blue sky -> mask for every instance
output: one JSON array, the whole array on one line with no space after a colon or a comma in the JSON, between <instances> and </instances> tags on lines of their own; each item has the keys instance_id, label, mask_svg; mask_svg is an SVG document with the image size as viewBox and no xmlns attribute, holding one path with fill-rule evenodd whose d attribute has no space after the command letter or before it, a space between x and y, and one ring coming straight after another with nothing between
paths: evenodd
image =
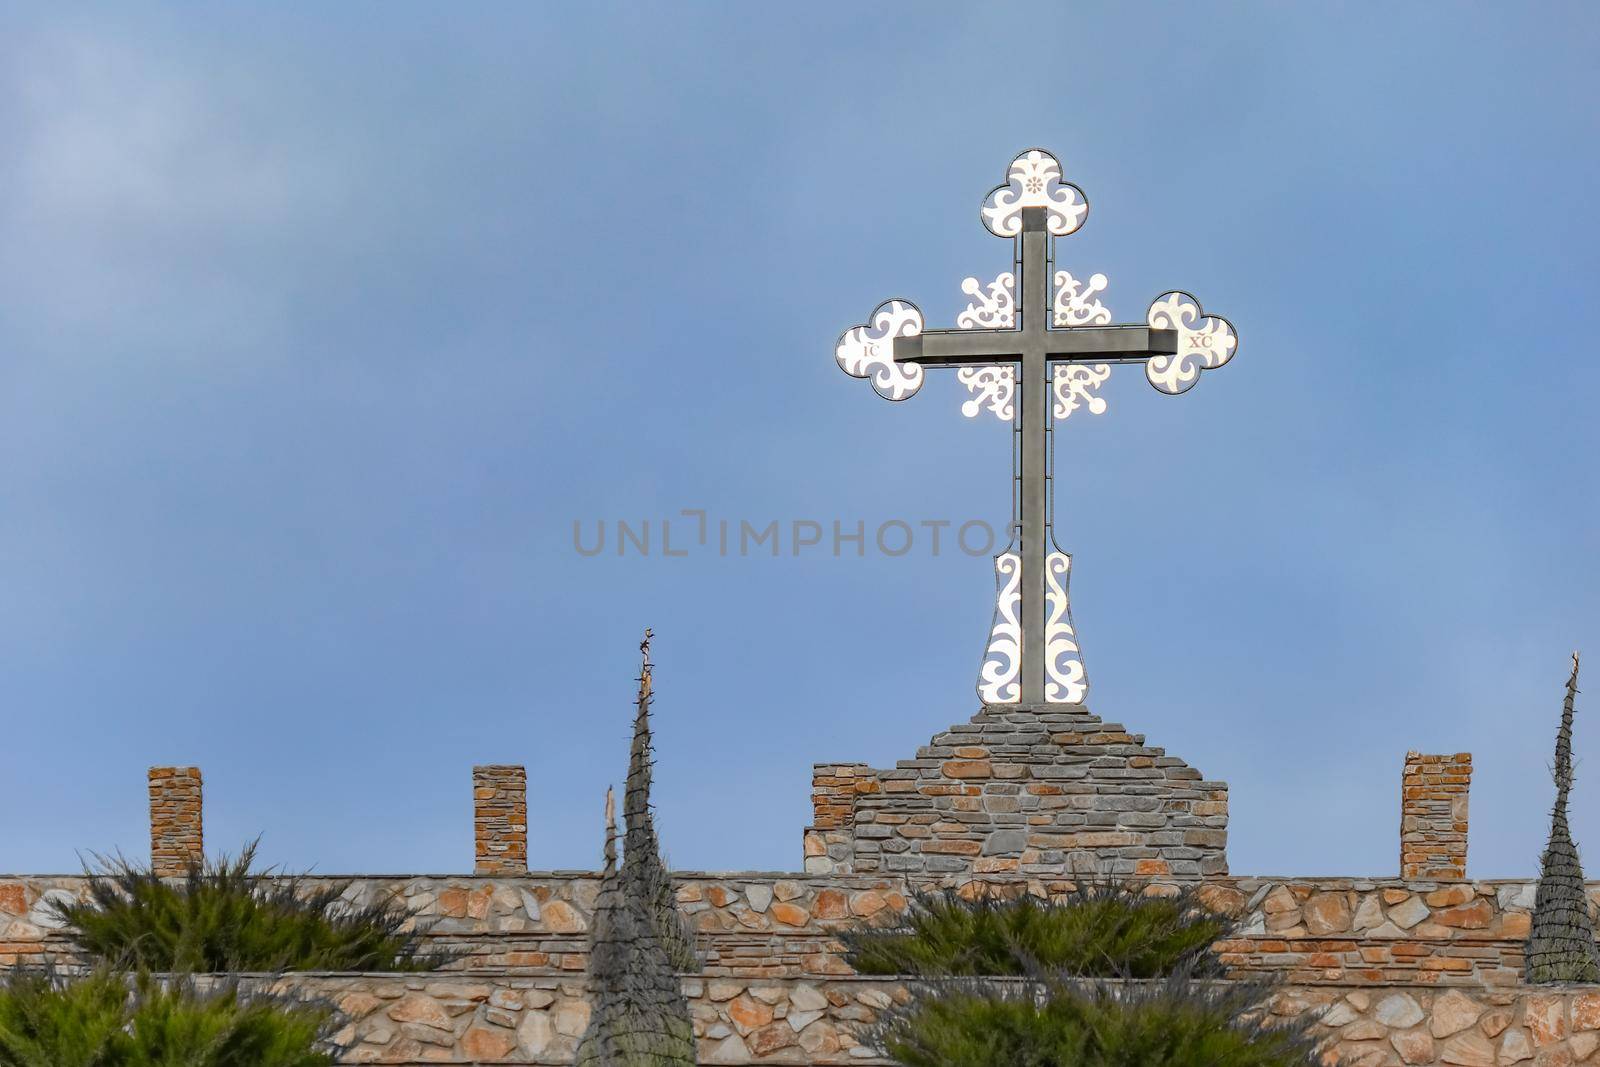
<instances>
[{"instance_id":1,"label":"blue sky","mask_svg":"<svg viewBox=\"0 0 1600 1067\"><path fill-rule=\"evenodd\" d=\"M1106 416L1072 418L1058 433L1058 540L1074 554L1073 607L1093 685L1089 706L1232 785L1231 863L1236 873L1381 874L1397 870L1398 778L1406 749L1475 753L1470 870L1486 877L1534 871L1552 791L1546 771L1569 651L1588 649L1600 679L1600 363L1594 353L1600 16L1591 4L1424 4L596 6L110 8L0 7L0 701L0 870L74 871L79 850L145 850L144 767L192 761L207 774L207 843L232 848L260 833L269 860L327 871L470 870L470 765L527 764L534 868L593 866L604 786L622 776L638 632L657 630L658 806L672 860L690 868L797 868L813 761L891 762L971 712L993 581L986 562L955 553L661 558L574 552L573 521L655 520L695 507L734 521L1006 520L1007 439L996 421L963 419L952 379L892 406L835 367L834 338L886 296L907 296L943 325L962 307L961 278L1003 270L1009 250L977 224L976 206L1019 148L1051 147L1093 204L1087 226L1057 248L1062 268L1110 276L1107 303L1126 322L1166 288L1189 288L1240 328L1240 356L1181 398L1162 397L1126 369L1112 380ZM1600 849L1600 791L1586 764L1573 800L1578 841ZM1580 704L1577 755L1600 754L1600 696Z\"/></svg>"}]
</instances>

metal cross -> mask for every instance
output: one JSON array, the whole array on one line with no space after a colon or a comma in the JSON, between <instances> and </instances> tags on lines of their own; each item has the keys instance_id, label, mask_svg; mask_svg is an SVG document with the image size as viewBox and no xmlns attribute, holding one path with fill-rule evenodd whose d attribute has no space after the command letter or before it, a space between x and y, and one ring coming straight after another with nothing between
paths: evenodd
<instances>
[{"instance_id":1,"label":"metal cross","mask_svg":"<svg viewBox=\"0 0 1600 1067\"><path fill-rule=\"evenodd\" d=\"M1085 398L1094 414L1104 410L1104 401L1090 394L1109 376L1111 364L1144 363L1148 380L1160 391L1174 395L1193 387L1202 370L1223 365L1237 349L1237 335L1225 318L1204 315L1195 299L1182 292L1166 293L1151 304L1145 324L1110 325L1110 313L1092 295L1106 284L1099 274L1085 287L1064 272L1055 275L1052 293L1053 238L1076 232L1088 214L1082 191L1064 180L1056 157L1038 149L1021 153L986 200L981 216L990 233L1014 239L1014 262L1021 279L1004 274L984 292L974 278L963 289L980 300L958 319L961 328L923 330L921 312L907 300L881 303L870 322L846 331L835 352L842 368L856 377L872 377L875 390L890 400L904 400L921 388L924 367L959 367L962 382L980 396L963 407L972 416L985 401L996 414L1015 421L1014 545L996 557L1000 588L990 646L978 688L986 703L1082 703L1088 689L1067 609L1066 576L1070 558L1054 546L1050 506L1051 391L1055 391L1055 417L1067 417Z\"/></svg>"}]
</instances>

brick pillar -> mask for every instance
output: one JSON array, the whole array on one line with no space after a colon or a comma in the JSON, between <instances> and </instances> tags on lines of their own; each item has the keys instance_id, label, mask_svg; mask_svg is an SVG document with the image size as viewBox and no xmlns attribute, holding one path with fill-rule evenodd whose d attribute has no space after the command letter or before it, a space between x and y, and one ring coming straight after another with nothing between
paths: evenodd
<instances>
[{"instance_id":1,"label":"brick pillar","mask_svg":"<svg viewBox=\"0 0 1600 1067\"><path fill-rule=\"evenodd\" d=\"M150 767L148 773L148 782L152 869L156 875L165 877L182 875L193 865L203 862L203 816L202 775L199 767Z\"/></svg>"},{"instance_id":2,"label":"brick pillar","mask_svg":"<svg viewBox=\"0 0 1600 1067\"><path fill-rule=\"evenodd\" d=\"M855 795L860 792L875 791L870 785L875 779L866 763L848 763L844 764L816 764L813 768L813 828L819 830L832 830L850 827L854 820Z\"/></svg>"},{"instance_id":3,"label":"brick pillar","mask_svg":"<svg viewBox=\"0 0 1600 1067\"><path fill-rule=\"evenodd\" d=\"M480 875L525 874L527 870L527 800L525 767L512 765L485 765L473 767L475 851L475 873Z\"/></svg>"},{"instance_id":4,"label":"brick pillar","mask_svg":"<svg viewBox=\"0 0 1600 1067\"><path fill-rule=\"evenodd\" d=\"M839 764L815 764L813 768L813 824L804 830L804 869L811 874L847 874L853 872L853 844L856 796L863 793L877 793L882 788L876 774L866 763L843 763Z\"/></svg>"},{"instance_id":5,"label":"brick pillar","mask_svg":"<svg viewBox=\"0 0 1600 1067\"><path fill-rule=\"evenodd\" d=\"M1460 880L1465 879L1468 836L1468 799L1472 766L1470 753L1432 755L1407 752L1402 782L1401 879Z\"/></svg>"}]
</instances>

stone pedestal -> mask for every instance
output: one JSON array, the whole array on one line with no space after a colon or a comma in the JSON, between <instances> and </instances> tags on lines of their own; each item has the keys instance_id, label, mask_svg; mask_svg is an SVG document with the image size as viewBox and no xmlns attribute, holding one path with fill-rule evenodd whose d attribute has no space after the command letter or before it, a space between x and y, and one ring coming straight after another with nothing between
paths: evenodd
<instances>
[{"instance_id":1,"label":"stone pedestal","mask_svg":"<svg viewBox=\"0 0 1600 1067\"><path fill-rule=\"evenodd\" d=\"M967 723L955 725L892 769L874 769L859 763L817 764L813 780L814 820L805 837L805 869L812 873L1000 874L1188 878L1226 874L1227 788L1116 723L1107 723L1076 704L988 707Z\"/></svg>"}]
</instances>

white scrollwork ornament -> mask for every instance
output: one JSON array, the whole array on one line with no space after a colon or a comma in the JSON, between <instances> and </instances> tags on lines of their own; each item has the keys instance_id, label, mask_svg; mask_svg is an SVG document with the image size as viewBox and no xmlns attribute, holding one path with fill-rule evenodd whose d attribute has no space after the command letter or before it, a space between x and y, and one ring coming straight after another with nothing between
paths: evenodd
<instances>
[{"instance_id":1,"label":"white scrollwork ornament","mask_svg":"<svg viewBox=\"0 0 1600 1067\"><path fill-rule=\"evenodd\" d=\"M956 318L957 327L965 329L986 328L1015 328L1015 275L1008 271L1000 274L985 286L977 277L968 277L962 281L961 290L973 299Z\"/></svg>"},{"instance_id":2,"label":"white scrollwork ornament","mask_svg":"<svg viewBox=\"0 0 1600 1067\"><path fill-rule=\"evenodd\" d=\"M981 217L987 229L996 236L1015 237L1021 232L1023 208L1042 207L1047 209L1047 230L1055 236L1066 236L1080 228L1087 215L1088 203L1080 188L1063 180L1059 161L1050 152L1034 149L1019 154L1009 165L1006 182L991 191L982 206Z\"/></svg>"},{"instance_id":3,"label":"white scrollwork ornament","mask_svg":"<svg viewBox=\"0 0 1600 1067\"><path fill-rule=\"evenodd\" d=\"M1060 552L1048 553L1046 564L1047 587L1046 650L1046 699L1053 703L1082 704L1086 698L1088 685L1084 666L1071 620L1068 590L1070 555Z\"/></svg>"},{"instance_id":4,"label":"white scrollwork ornament","mask_svg":"<svg viewBox=\"0 0 1600 1067\"><path fill-rule=\"evenodd\" d=\"M1111 372L1110 365L1057 364L1052 369L1053 407L1053 418L1065 419L1081 406L1086 406L1089 413L1095 415L1103 414L1108 406L1105 399L1095 393L1109 379Z\"/></svg>"},{"instance_id":5,"label":"white scrollwork ornament","mask_svg":"<svg viewBox=\"0 0 1600 1067\"><path fill-rule=\"evenodd\" d=\"M963 415L969 418L976 417L985 407L1001 420L1010 421L1014 416L1015 370L1007 364L981 367L960 367L956 374L957 380L974 395L960 406Z\"/></svg>"},{"instance_id":6,"label":"white scrollwork ornament","mask_svg":"<svg viewBox=\"0 0 1600 1067\"><path fill-rule=\"evenodd\" d=\"M962 282L962 291L974 299L955 319L959 329L1007 329L1015 327L1015 275L1004 271L986 286L973 276ZM1014 418L1015 370L1009 365L1000 365L958 368L956 375L958 380L973 396L962 404L962 413L971 419L986 408L999 419L1008 421Z\"/></svg>"},{"instance_id":7,"label":"white scrollwork ornament","mask_svg":"<svg viewBox=\"0 0 1600 1067\"><path fill-rule=\"evenodd\" d=\"M843 370L854 377L871 379L874 390L881 396L892 401L906 400L921 388L924 378L923 367L914 363L896 363L893 357L893 338L918 336L923 330L923 320L920 310L908 301L890 300L878 305L868 322L847 329L836 344L836 360Z\"/></svg>"},{"instance_id":8,"label":"white scrollwork ornament","mask_svg":"<svg viewBox=\"0 0 1600 1067\"><path fill-rule=\"evenodd\" d=\"M1205 315L1195 297L1180 290L1161 295L1150 305L1147 322L1152 329L1171 329L1177 332L1177 354L1153 356L1146 363L1147 378L1156 389L1171 395L1183 393L1195 385L1202 371L1219 367L1228 362L1237 351L1238 337L1232 325L1226 318Z\"/></svg>"},{"instance_id":9,"label":"white scrollwork ornament","mask_svg":"<svg viewBox=\"0 0 1600 1067\"><path fill-rule=\"evenodd\" d=\"M1058 271L1054 277L1053 320L1057 327L1111 324L1111 311L1096 295L1106 290L1109 281L1099 272L1081 282L1067 271ZM1096 393L1109 379L1111 367L1105 364L1087 365L1056 364L1052 370L1053 418L1064 419L1083 406L1092 415L1104 414L1108 403Z\"/></svg>"},{"instance_id":10,"label":"white scrollwork ornament","mask_svg":"<svg viewBox=\"0 0 1600 1067\"><path fill-rule=\"evenodd\" d=\"M1057 271L1055 277L1055 293L1053 303L1054 325L1059 326L1102 325L1112 323L1111 311L1094 295L1106 290L1109 282L1104 274L1096 273L1085 282L1081 282L1066 271Z\"/></svg>"},{"instance_id":11,"label":"white scrollwork ornament","mask_svg":"<svg viewBox=\"0 0 1600 1067\"><path fill-rule=\"evenodd\" d=\"M996 556L997 594L994 621L981 668L977 691L985 705L1015 703L1020 695L1021 628L1019 623L1020 599L1021 560L1019 553L1009 551Z\"/></svg>"}]
</instances>

